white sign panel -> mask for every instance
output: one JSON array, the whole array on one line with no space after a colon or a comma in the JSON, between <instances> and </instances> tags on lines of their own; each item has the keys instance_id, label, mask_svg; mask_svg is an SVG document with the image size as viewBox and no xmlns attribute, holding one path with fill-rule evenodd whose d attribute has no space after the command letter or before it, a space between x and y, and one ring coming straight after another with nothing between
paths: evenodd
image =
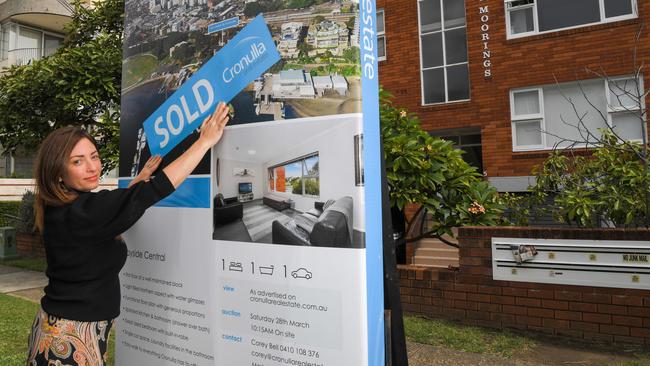
<instances>
[{"instance_id":1,"label":"white sign panel","mask_svg":"<svg viewBox=\"0 0 650 366\"><path fill-rule=\"evenodd\" d=\"M122 287L121 314L117 321L116 365L277 366L287 365L334 366L384 365L383 280L378 97L374 1L333 0L298 8L277 9L277 2L126 0L124 63L120 141L120 186L125 188L153 153L164 155L161 169L182 154L199 136L192 128L180 130L180 114L199 126L198 108L186 103L193 94L197 100L227 99L232 117L220 142L204 157L192 174L174 193L148 210L140 221L124 235L130 253L120 278ZM235 87L214 86L211 93L195 93L192 84L200 75L223 75L223 65L242 81ZM178 141L155 135L161 109ZM208 26L238 17L238 24L208 35ZM260 65L262 54L280 55L277 63ZM266 42L247 46L264 34Z\"/></svg>"},{"instance_id":2,"label":"white sign panel","mask_svg":"<svg viewBox=\"0 0 650 366\"><path fill-rule=\"evenodd\" d=\"M550 283L638 289L650 289L650 242L643 241L579 240L512 238L492 238L493 278L499 280ZM518 261L517 253L526 253L536 252L528 260Z\"/></svg>"}]
</instances>

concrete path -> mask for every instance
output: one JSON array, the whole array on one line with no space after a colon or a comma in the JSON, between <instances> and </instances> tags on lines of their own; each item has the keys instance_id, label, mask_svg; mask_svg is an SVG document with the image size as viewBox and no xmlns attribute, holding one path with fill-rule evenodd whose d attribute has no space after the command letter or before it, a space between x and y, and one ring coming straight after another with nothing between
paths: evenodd
<instances>
[{"instance_id":1,"label":"concrete path","mask_svg":"<svg viewBox=\"0 0 650 366\"><path fill-rule=\"evenodd\" d=\"M44 273L19 268L0 265L0 293L4 293L33 300L37 295L39 300L41 298L43 287L47 285L48 281ZM29 294L32 296L25 296L25 294Z\"/></svg>"}]
</instances>

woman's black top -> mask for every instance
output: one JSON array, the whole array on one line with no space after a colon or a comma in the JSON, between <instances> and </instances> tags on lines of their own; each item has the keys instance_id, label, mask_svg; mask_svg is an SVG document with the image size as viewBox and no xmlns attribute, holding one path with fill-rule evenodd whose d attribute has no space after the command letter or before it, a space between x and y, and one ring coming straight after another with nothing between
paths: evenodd
<instances>
[{"instance_id":1,"label":"woman's black top","mask_svg":"<svg viewBox=\"0 0 650 366\"><path fill-rule=\"evenodd\" d=\"M50 282L45 288L45 295L41 301L42 308L48 314L71 320L88 321L110 320L117 317L120 312L120 285L118 275L126 260L127 252L126 245L118 236L132 226L144 213L146 209L174 191L174 187L165 174L162 172L148 182L140 182L127 189L106 190L98 192L80 192L78 197L72 202L63 206L46 206L45 210L43 235L47 261L47 276Z\"/></svg>"}]
</instances>

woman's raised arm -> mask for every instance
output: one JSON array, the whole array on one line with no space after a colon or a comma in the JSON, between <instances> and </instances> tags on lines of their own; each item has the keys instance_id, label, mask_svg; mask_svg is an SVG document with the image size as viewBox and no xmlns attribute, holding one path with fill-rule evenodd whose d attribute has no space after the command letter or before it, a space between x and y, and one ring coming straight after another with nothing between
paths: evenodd
<instances>
[{"instance_id":1,"label":"woman's raised arm","mask_svg":"<svg viewBox=\"0 0 650 366\"><path fill-rule=\"evenodd\" d=\"M205 154L221 139L225 127L228 121L228 108L226 104L221 101L212 115L205 119L200 128L200 136L194 144L179 157L163 169L172 184L176 188L186 179L199 163Z\"/></svg>"}]
</instances>

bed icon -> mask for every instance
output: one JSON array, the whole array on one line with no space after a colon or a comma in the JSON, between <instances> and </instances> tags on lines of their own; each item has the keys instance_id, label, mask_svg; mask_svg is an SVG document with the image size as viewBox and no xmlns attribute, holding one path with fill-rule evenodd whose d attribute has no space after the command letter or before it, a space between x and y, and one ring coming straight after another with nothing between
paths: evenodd
<instances>
[{"instance_id":1,"label":"bed icon","mask_svg":"<svg viewBox=\"0 0 650 366\"><path fill-rule=\"evenodd\" d=\"M230 262L229 265L229 271L232 271L243 272L243 267L241 262Z\"/></svg>"}]
</instances>

